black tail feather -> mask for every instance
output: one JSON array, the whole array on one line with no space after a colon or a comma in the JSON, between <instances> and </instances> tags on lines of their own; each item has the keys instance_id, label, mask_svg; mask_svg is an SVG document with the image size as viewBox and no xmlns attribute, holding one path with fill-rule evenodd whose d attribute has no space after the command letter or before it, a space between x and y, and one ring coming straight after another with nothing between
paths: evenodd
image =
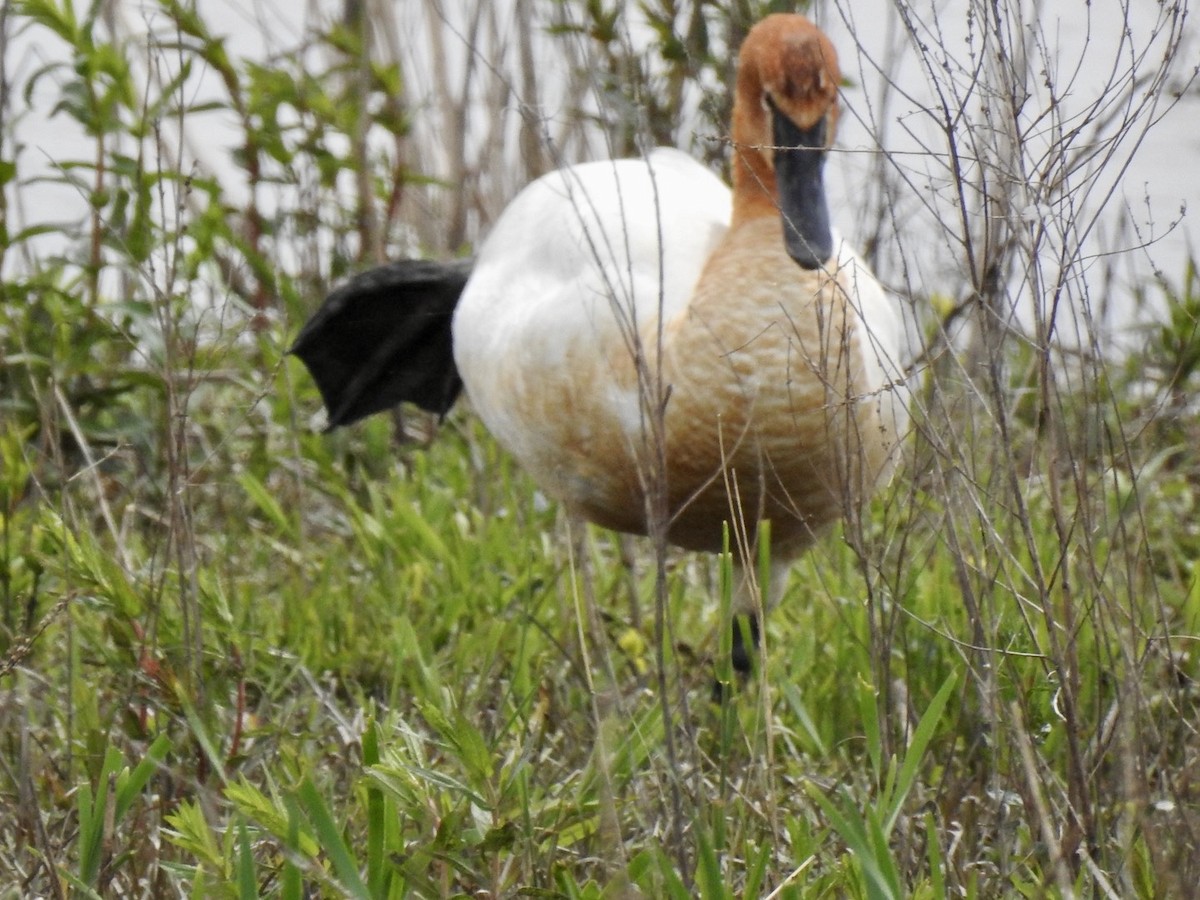
<instances>
[{"instance_id":1,"label":"black tail feather","mask_svg":"<svg viewBox=\"0 0 1200 900\"><path fill-rule=\"evenodd\" d=\"M327 408L329 430L408 401L439 415L445 415L461 392L462 383L454 361L451 329L454 310L471 272L471 259L444 263L407 259L364 272L332 292L302 330L289 352L301 358L317 385Z\"/></svg>"}]
</instances>

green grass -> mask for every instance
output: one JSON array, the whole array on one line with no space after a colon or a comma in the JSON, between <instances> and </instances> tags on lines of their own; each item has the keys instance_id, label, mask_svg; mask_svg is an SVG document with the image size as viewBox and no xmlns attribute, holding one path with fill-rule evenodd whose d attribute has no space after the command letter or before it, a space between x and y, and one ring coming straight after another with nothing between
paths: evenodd
<instances>
[{"instance_id":1,"label":"green grass","mask_svg":"<svg viewBox=\"0 0 1200 900\"><path fill-rule=\"evenodd\" d=\"M1090 558L1073 550L1062 577L1080 581L1070 653L1053 649L1046 615L996 570L1032 568L1020 546L955 561L939 527L948 512L901 481L875 506L867 571L842 533L833 533L795 570L783 604L769 622L763 675L720 709L708 701L719 616L717 562L681 557L670 560L671 699L681 751L677 769L667 765L648 625L630 639L625 581L614 540L598 530L586 534L587 572L571 565L566 525L463 410L425 447L391 448L385 419L334 437L298 436L267 420L208 456L190 504L198 565L182 578L157 521L137 522L114 537L86 510L89 485L64 484L56 504L31 495L29 442L9 434L4 531L10 580L40 571L36 596L12 589L12 606L70 601L6 678L5 796L25 809L5 824L7 878L46 893L51 880L104 894L145 886L194 894L380 896L498 895L595 896L636 884L648 896L948 896L952 891L1040 896L1060 865L1038 827L1041 807L1067 841L1073 751L1083 752L1092 833L1076 837L1093 862L1060 862L1079 890L1096 890L1095 867L1120 889L1158 896L1189 869L1195 661L1186 642L1200 612L1191 576L1156 570L1145 538L1136 553L1096 536ZM1142 483L1141 520L1156 520L1181 500L1171 486L1190 473L1177 467ZM680 871L670 847L671 784L682 790L688 868ZM968 616L959 579L994 581L982 626ZM1066 731L1058 653L1074 661L1076 748ZM1036 514L1033 547L1053 559L1057 542L1049 517ZM317 402L299 376L300 393L262 401L283 412ZM109 499L126 516L148 517L136 493ZM596 634L581 595L591 592L603 614ZM193 582L197 620L184 622L185 583ZM642 556L640 589L650 598L653 561ZM905 520L907 555L888 529L893 518ZM1119 516L1118 498L1094 497L1087 504ZM184 631L198 628L200 655L190 657ZM1026 500L1037 509L1048 500L1031 484ZM246 444L272 447L256 464Z\"/></svg>"},{"instance_id":2,"label":"green grass","mask_svg":"<svg viewBox=\"0 0 1200 900\"><path fill-rule=\"evenodd\" d=\"M320 397L286 347L335 274L352 265L343 243L357 213L331 186L370 153L334 153L333 133L353 142L360 101L376 137L411 139L380 95L397 89L398 69L379 65L361 94L336 94L349 62L302 74L303 57L284 53L270 71L230 59L204 22L165 2L185 59L221 73L248 136L239 174L282 201L269 226L255 230L219 182L197 175L177 221L180 178L153 161L157 124L202 115L176 80L147 93L89 11L38 0L11 14L64 42L75 64L46 71L106 163L66 159L58 177L90 196L97 217L58 230L62 251L42 252L36 230L6 230L0 345L0 896L385 897L1151 897L1184 895L1200 878L1199 716L1200 532L1196 524L1196 269L1159 286L1169 311L1142 360L1047 364L1026 339L1001 341L989 382L971 348L941 354L916 384L915 425L901 470L860 521L833 530L793 569L784 599L768 621L760 672L720 705L710 702L714 674L728 677L729 572L723 560L636 549L631 570L614 535L567 522L461 406L440 427L408 410L403 430L387 415L328 436L309 427ZM657 566L666 569L665 705L660 690L653 618ZM0 180L13 196L30 188L4 131ZM306 127L272 133L262 117L283 106L307 110ZM322 46L352 58L358 36L333 28ZM395 171L383 164L367 189L382 201ZM177 50L170 41L141 48L161 60ZM317 230L333 251L303 253ZM629 622L631 588L644 614Z\"/></svg>"}]
</instances>

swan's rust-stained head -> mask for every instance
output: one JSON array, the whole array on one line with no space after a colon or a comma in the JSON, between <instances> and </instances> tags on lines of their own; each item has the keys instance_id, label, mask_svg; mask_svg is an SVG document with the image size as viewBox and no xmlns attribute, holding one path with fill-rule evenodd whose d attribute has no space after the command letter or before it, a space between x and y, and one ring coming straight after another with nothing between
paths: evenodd
<instances>
[{"instance_id":1,"label":"swan's rust-stained head","mask_svg":"<svg viewBox=\"0 0 1200 900\"><path fill-rule=\"evenodd\" d=\"M732 127L734 154L735 223L754 208L759 213L772 204L775 192L773 110L787 117L801 130L809 130L823 120L825 147L831 145L838 117L838 88L841 78L836 52L829 38L810 20L798 14L774 14L760 21L749 32L740 49Z\"/></svg>"},{"instance_id":2,"label":"swan's rust-stained head","mask_svg":"<svg viewBox=\"0 0 1200 900\"><path fill-rule=\"evenodd\" d=\"M835 49L827 36L806 17L796 14L775 14L765 18L750 30L740 50L737 88L739 101L747 102L765 113L768 100L803 129L809 128L827 114L837 115L838 86L841 78Z\"/></svg>"}]
</instances>

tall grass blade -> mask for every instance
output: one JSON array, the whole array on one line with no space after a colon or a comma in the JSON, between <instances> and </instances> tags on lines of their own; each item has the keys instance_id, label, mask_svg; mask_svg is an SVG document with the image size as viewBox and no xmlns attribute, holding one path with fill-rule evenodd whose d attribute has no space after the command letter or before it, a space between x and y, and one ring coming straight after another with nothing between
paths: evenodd
<instances>
[{"instance_id":1,"label":"tall grass blade","mask_svg":"<svg viewBox=\"0 0 1200 900\"><path fill-rule=\"evenodd\" d=\"M239 821L237 827L238 847L237 870L237 887L240 900L257 900L259 895L255 863L248 831L244 822Z\"/></svg>"},{"instance_id":2,"label":"tall grass blade","mask_svg":"<svg viewBox=\"0 0 1200 900\"><path fill-rule=\"evenodd\" d=\"M391 869L385 858L385 841L387 829L386 812L386 799L376 780L368 778L365 787L367 798L367 884L372 897L383 897L387 895ZM380 763L378 723L372 718L367 721L362 740L363 766L367 769Z\"/></svg>"},{"instance_id":3,"label":"tall grass blade","mask_svg":"<svg viewBox=\"0 0 1200 900\"><path fill-rule=\"evenodd\" d=\"M306 777L301 782L297 790L297 795L325 853L332 863L339 884L349 896L363 900L369 900L371 894L361 877L358 867L352 854L322 797L311 780Z\"/></svg>"},{"instance_id":4,"label":"tall grass blade","mask_svg":"<svg viewBox=\"0 0 1200 900\"><path fill-rule=\"evenodd\" d=\"M132 771L123 770L117 778L114 817L115 822L121 822L132 804L154 774L163 764L172 746L170 736L165 733L158 736L147 749L145 756Z\"/></svg>"},{"instance_id":5,"label":"tall grass blade","mask_svg":"<svg viewBox=\"0 0 1200 900\"><path fill-rule=\"evenodd\" d=\"M956 684L956 676L952 674L945 680L918 723L903 759L894 789L886 799L886 807L883 811L883 828L885 834L890 835L902 810L903 804L914 784L926 751L939 723L946 704Z\"/></svg>"}]
</instances>

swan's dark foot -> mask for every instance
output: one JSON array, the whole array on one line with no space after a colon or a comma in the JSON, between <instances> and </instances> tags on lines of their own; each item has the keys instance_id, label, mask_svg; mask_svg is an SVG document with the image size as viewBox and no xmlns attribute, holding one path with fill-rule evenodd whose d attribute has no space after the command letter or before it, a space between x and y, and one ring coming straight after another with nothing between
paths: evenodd
<instances>
[{"instance_id":1,"label":"swan's dark foot","mask_svg":"<svg viewBox=\"0 0 1200 900\"><path fill-rule=\"evenodd\" d=\"M731 659L734 670L743 676L747 677L752 673L754 661L758 651L760 643L759 625L757 617L753 615L746 616L735 616L732 621L732 646ZM745 643L748 636L749 644Z\"/></svg>"},{"instance_id":2,"label":"swan's dark foot","mask_svg":"<svg viewBox=\"0 0 1200 900\"><path fill-rule=\"evenodd\" d=\"M732 618L731 664L739 682L744 683L752 674L760 643L760 637L758 619L753 615L737 615ZM713 703L721 703L727 696L727 688L731 687L714 678L712 697Z\"/></svg>"}]
</instances>

